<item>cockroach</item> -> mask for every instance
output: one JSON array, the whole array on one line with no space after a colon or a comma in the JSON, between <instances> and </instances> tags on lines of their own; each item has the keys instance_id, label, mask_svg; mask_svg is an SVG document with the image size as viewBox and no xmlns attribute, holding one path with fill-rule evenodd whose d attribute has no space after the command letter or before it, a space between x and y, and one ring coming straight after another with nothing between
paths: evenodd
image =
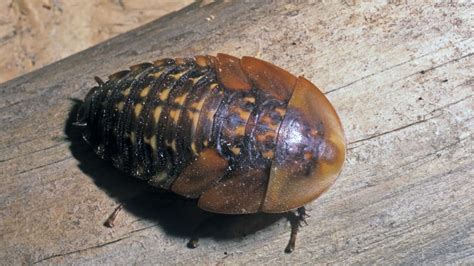
<instances>
[{"instance_id":1,"label":"cockroach","mask_svg":"<svg viewBox=\"0 0 474 266\"><path fill-rule=\"evenodd\" d=\"M98 156L112 162L115 167L130 175L146 180L150 185L162 188L191 199L196 199L199 208L209 212L224 214L279 213L292 212L296 218L292 223L291 237L285 251L290 252L294 250L297 232L306 215L304 206L317 198L333 184L341 169L345 159L346 145L342 125L334 108L322 92L304 77L297 77L270 63L251 57L237 58L223 53L216 56L198 56L191 58L162 59L151 63L141 63L109 76L106 82L96 77L98 84L90 90L79 110L76 125L81 126L84 140L91 145ZM198 244L195 238L189 245L194 247Z\"/></svg>"}]
</instances>

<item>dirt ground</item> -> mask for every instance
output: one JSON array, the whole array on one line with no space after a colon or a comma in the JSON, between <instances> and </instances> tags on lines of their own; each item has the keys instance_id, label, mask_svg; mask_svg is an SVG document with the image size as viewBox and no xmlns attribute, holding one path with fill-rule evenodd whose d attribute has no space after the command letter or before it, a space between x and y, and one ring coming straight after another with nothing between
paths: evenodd
<instances>
[{"instance_id":1,"label":"dirt ground","mask_svg":"<svg viewBox=\"0 0 474 266\"><path fill-rule=\"evenodd\" d=\"M180 9L190 4L193 0L183 0L177 1L165 0L35 0L1 0L0 8L0 83L4 82L85 49L105 40L151 21L169 13Z\"/></svg>"}]
</instances>

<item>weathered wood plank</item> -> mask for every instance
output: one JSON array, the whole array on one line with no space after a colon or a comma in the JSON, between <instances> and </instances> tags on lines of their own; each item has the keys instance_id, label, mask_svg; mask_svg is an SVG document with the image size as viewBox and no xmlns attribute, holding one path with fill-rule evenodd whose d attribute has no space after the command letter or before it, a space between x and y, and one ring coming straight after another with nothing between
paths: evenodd
<instances>
[{"instance_id":1,"label":"weathered wood plank","mask_svg":"<svg viewBox=\"0 0 474 266\"><path fill-rule=\"evenodd\" d=\"M0 258L6 263L82 264L117 263L247 264L302 263L388 263L396 264L474 262L474 247L473 114L473 5L445 3L434 5L316 3L312 4L246 3L216 3L200 7L199 3L73 56L4 84L0 85L0 236ZM218 52L258 56L308 78L324 90L338 111L345 126L349 147L345 169L333 188L310 206L309 225L303 228L294 254L286 255L283 250L289 235L289 225L285 220L267 216L243 217L240 224L221 217L215 231L202 239L199 248L191 251L184 246L196 221L192 220L194 207L180 203L173 204L166 198L153 196L141 182L124 176L94 157L81 142L68 140L76 134L65 126L73 103L69 98L83 98L92 84L94 75L104 76L132 64L167 56L183 56ZM104 228L101 224L119 202L128 204L113 229ZM136 193L151 194L141 199L134 199Z\"/></svg>"}]
</instances>

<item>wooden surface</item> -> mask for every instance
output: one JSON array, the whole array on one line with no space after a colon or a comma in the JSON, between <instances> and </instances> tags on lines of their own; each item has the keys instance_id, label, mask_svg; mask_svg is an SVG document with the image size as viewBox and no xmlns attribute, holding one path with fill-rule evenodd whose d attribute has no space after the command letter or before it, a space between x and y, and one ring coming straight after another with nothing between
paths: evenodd
<instances>
[{"instance_id":1,"label":"wooden surface","mask_svg":"<svg viewBox=\"0 0 474 266\"><path fill-rule=\"evenodd\" d=\"M17 263L62 264L142 263L153 264L244 264L315 263L362 264L383 263L400 264L474 262L474 249L473 110L473 5L464 0L462 5L442 1L437 5L371 4L348 1L333 3L314 1L310 4L221 2L202 6L198 3L80 53L4 84L0 85L0 263L5 264ZM74 110L74 98L82 99L93 84L93 75L104 76L132 64L167 56L183 56L218 52L260 57L308 78L324 90L339 113L346 131L349 148L345 168L334 186L318 200L309 206L311 216L299 235L296 251L290 255L282 253L289 236L289 223L278 216L259 215L218 219L218 224L204 232L198 248L191 251L185 247L188 237L203 215L190 204L157 192L149 191L143 183L120 174L107 163L97 159L77 137L77 132L66 123ZM118 203L125 203L125 210L119 217L113 230L101 225Z\"/></svg>"},{"instance_id":2,"label":"wooden surface","mask_svg":"<svg viewBox=\"0 0 474 266\"><path fill-rule=\"evenodd\" d=\"M7 81L76 53L110 38L135 28L169 13L180 9L192 3L193 0L79 0L72 1L53 0L0 0L0 83Z\"/></svg>"}]
</instances>

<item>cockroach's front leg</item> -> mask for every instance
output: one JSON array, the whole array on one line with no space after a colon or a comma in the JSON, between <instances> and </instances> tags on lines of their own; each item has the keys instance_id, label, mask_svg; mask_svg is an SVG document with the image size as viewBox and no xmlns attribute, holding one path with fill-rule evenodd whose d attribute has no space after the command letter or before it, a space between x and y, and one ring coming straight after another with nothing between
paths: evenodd
<instances>
[{"instance_id":1,"label":"cockroach's front leg","mask_svg":"<svg viewBox=\"0 0 474 266\"><path fill-rule=\"evenodd\" d=\"M104 223L104 226L111 228L114 227L114 223L119 212L123 209L123 205L121 203L108 218Z\"/></svg>"}]
</instances>

